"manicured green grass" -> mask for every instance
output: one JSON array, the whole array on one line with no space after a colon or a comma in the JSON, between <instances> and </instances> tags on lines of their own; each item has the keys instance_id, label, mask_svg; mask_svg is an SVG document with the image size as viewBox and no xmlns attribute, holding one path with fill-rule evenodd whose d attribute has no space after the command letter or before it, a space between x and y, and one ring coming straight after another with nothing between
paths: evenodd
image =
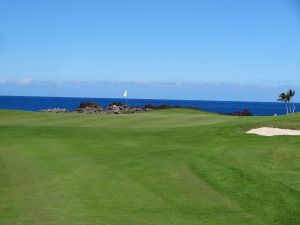
<instances>
[{"instance_id":1,"label":"manicured green grass","mask_svg":"<svg viewBox=\"0 0 300 225\"><path fill-rule=\"evenodd\" d=\"M130 115L80 115L46 114L15 111L0 111L0 225L15 225L132 225L136 224L151 225L211 225L245 225L276 224L295 225L300 224L300 136L263 137L244 133L249 129L262 126L273 126L300 129L300 115L273 117L238 117L224 116L192 110L173 109Z\"/></svg>"}]
</instances>

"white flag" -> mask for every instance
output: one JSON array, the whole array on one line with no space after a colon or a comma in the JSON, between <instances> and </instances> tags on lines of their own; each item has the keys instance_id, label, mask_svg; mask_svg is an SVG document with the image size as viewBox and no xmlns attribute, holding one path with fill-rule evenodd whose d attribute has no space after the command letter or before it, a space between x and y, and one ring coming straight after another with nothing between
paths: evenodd
<instances>
[{"instance_id":1,"label":"white flag","mask_svg":"<svg viewBox=\"0 0 300 225\"><path fill-rule=\"evenodd\" d=\"M125 98L127 98L127 90L125 90L124 95Z\"/></svg>"}]
</instances>

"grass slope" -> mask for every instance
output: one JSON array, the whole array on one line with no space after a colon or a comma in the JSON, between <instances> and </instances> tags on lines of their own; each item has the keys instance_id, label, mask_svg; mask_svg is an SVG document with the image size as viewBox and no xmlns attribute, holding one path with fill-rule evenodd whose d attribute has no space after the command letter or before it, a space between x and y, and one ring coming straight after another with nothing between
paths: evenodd
<instances>
[{"instance_id":1,"label":"grass slope","mask_svg":"<svg viewBox=\"0 0 300 225\"><path fill-rule=\"evenodd\" d=\"M263 126L274 126L300 129L300 115L276 117L253 117L245 118L224 116L192 110L172 109L132 115L107 115L101 116L81 115L45 114L16 111L0 111L0 224L75 225L99 224L112 225L128 225L137 224L152 225L178 224L195 225L208 224L223 225L278 224L293 225L300 224L300 137L262 137L245 133L248 129Z\"/></svg>"}]
</instances>

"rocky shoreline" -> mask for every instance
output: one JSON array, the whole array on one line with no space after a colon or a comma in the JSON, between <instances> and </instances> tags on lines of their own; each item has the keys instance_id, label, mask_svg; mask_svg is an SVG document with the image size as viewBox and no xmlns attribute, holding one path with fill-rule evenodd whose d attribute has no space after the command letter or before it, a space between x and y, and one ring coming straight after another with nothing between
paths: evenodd
<instances>
[{"instance_id":1,"label":"rocky shoreline","mask_svg":"<svg viewBox=\"0 0 300 225\"><path fill-rule=\"evenodd\" d=\"M68 111L67 109L63 108L55 108L43 109L38 112L47 113L69 113L90 114L128 114L139 113L149 111L156 109L160 109L171 108L171 106L161 105L163 106L158 106L146 105L143 107L125 106L124 104L115 102L111 104L106 108L105 109L101 107L98 103L92 102L82 102L84 103L80 103L79 107L73 111Z\"/></svg>"},{"instance_id":2,"label":"rocky shoreline","mask_svg":"<svg viewBox=\"0 0 300 225\"><path fill-rule=\"evenodd\" d=\"M153 110L157 110L173 108L183 108L194 109L199 110L199 109L191 107L187 107L176 105L172 106L164 104L157 106L156 106L149 104L143 106L143 107L127 106L122 103L114 102L110 104L106 109L102 108L98 103L92 102L84 102L80 103L79 107L73 111L69 111L65 108L55 108L43 109L38 112L47 113L67 113L90 114L131 114L145 112ZM242 110L244 111L239 111L231 113L225 114L223 115L240 116L252 116L252 113L247 109Z\"/></svg>"}]
</instances>

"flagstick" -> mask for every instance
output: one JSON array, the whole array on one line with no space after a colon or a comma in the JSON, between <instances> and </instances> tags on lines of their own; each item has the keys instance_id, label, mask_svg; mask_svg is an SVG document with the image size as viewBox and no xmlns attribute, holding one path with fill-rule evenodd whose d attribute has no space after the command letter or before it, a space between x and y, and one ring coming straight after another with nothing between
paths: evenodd
<instances>
[{"instance_id":1,"label":"flagstick","mask_svg":"<svg viewBox=\"0 0 300 225\"><path fill-rule=\"evenodd\" d=\"M125 114L127 114L127 97L125 97L126 104L124 105L126 106L125 109Z\"/></svg>"},{"instance_id":2,"label":"flagstick","mask_svg":"<svg viewBox=\"0 0 300 225\"><path fill-rule=\"evenodd\" d=\"M127 114L127 96L128 98L127 94L127 90L125 90L124 95L123 95L125 99L125 114Z\"/></svg>"}]
</instances>

